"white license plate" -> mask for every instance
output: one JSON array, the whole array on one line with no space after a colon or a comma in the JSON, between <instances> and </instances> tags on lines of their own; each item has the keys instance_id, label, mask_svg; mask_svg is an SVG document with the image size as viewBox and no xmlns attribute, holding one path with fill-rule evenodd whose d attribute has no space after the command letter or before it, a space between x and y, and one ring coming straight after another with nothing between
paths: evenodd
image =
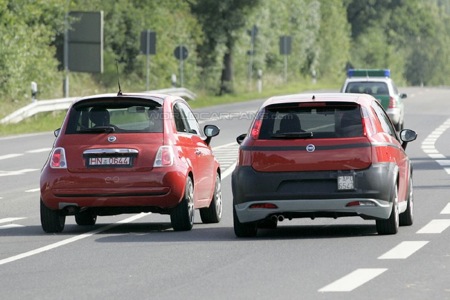
<instances>
[{"instance_id":1,"label":"white license plate","mask_svg":"<svg viewBox=\"0 0 450 300\"><path fill-rule=\"evenodd\" d=\"M355 189L354 184L354 176L352 175L341 175L337 177L337 180L338 190L353 190Z\"/></svg>"},{"instance_id":2,"label":"white license plate","mask_svg":"<svg viewBox=\"0 0 450 300\"><path fill-rule=\"evenodd\" d=\"M88 158L88 165L91 166L127 166L131 165L131 158L129 157L92 157Z\"/></svg>"}]
</instances>

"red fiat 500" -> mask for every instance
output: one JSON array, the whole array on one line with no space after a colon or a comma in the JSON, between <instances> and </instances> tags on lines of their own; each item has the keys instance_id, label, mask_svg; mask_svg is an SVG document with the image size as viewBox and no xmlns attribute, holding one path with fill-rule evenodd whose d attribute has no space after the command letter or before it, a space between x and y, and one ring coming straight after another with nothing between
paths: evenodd
<instances>
[{"instance_id":1,"label":"red fiat 500","mask_svg":"<svg viewBox=\"0 0 450 300\"><path fill-rule=\"evenodd\" d=\"M415 140L416 132L406 129L397 133L390 119L378 101L370 95L360 94L300 94L271 98L264 103L255 117L248 134L241 135L237 139L240 146L238 163L232 175L234 230L237 237L256 236L258 227L276 228L278 222L286 219L303 218L359 216L363 218L376 220L376 227L379 234L396 234L400 225L411 225L413 221L413 200L412 167L405 151L408 142Z\"/></svg>"},{"instance_id":2,"label":"red fiat 500","mask_svg":"<svg viewBox=\"0 0 450 300\"><path fill-rule=\"evenodd\" d=\"M82 98L73 104L69 110L61 128L55 131L56 140L50 155L42 170L40 181L41 195L40 208L42 229L46 232L61 232L64 228L66 215L74 215L77 225L94 225L98 216L146 212L169 214L174 231L191 230L194 220L194 209L199 209L202 221L206 223L216 223L220 221L222 214L221 181L219 164L209 145L211 138L219 134L219 128L214 125L206 125L202 131L187 102L181 98L167 95L131 94L120 93Z\"/></svg>"}]
</instances>

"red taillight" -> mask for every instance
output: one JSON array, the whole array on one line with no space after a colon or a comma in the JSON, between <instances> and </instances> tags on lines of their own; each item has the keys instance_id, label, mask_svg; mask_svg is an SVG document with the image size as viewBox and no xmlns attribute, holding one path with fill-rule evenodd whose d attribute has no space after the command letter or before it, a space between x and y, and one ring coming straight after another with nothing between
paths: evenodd
<instances>
[{"instance_id":1,"label":"red taillight","mask_svg":"<svg viewBox=\"0 0 450 300\"><path fill-rule=\"evenodd\" d=\"M249 208L252 209L258 208L263 209L276 209L278 208L275 204L271 203L257 203L250 205Z\"/></svg>"},{"instance_id":2,"label":"red taillight","mask_svg":"<svg viewBox=\"0 0 450 300\"><path fill-rule=\"evenodd\" d=\"M254 139L258 139L262 123L262 120L255 120L255 121L252 128L251 133L251 137Z\"/></svg>"},{"instance_id":3,"label":"red taillight","mask_svg":"<svg viewBox=\"0 0 450 300\"><path fill-rule=\"evenodd\" d=\"M174 161L174 155L173 148L170 146L161 146L158 150L154 163L154 167L159 167L172 166Z\"/></svg>"},{"instance_id":4,"label":"red taillight","mask_svg":"<svg viewBox=\"0 0 450 300\"><path fill-rule=\"evenodd\" d=\"M67 168L67 164L65 155L65 151L64 148L55 148L52 153L50 159L50 167L53 168Z\"/></svg>"},{"instance_id":5,"label":"red taillight","mask_svg":"<svg viewBox=\"0 0 450 300\"><path fill-rule=\"evenodd\" d=\"M396 108L396 103L394 98L392 97L390 97L389 100L389 104L388 108Z\"/></svg>"}]
</instances>

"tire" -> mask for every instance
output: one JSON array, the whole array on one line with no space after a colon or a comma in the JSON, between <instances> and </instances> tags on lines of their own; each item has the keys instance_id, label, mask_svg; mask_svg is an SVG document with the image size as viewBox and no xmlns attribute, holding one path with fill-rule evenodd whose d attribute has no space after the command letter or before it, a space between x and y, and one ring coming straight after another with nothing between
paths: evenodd
<instances>
[{"instance_id":1,"label":"tire","mask_svg":"<svg viewBox=\"0 0 450 300\"><path fill-rule=\"evenodd\" d=\"M393 203L391 213L389 218L388 219L384 219L376 220L376 226L378 234L383 235L396 234L398 231L399 226L399 222L398 197L398 189L397 185L394 185L394 188L392 192L391 199L392 197L391 202Z\"/></svg>"},{"instance_id":2,"label":"tire","mask_svg":"<svg viewBox=\"0 0 450 300\"><path fill-rule=\"evenodd\" d=\"M219 174L217 172L216 176L215 187L213 196L209 207L200 209L200 213L201 219L203 223L219 223L221 219L222 215L222 209L223 203L222 205L221 183L221 179Z\"/></svg>"},{"instance_id":3,"label":"tire","mask_svg":"<svg viewBox=\"0 0 450 300\"><path fill-rule=\"evenodd\" d=\"M55 210L49 209L43 202L41 198L40 205L40 217L42 229L47 233L59 233L63 231L65 224L65 222L66 216L62 214L59 210Z\"/></svg>"},{"instance_id":4,"label":"tire","mask_svg":"<svg viewBox=\"0 0 450 300\"><path fill-rule=\"evenodd\" d=\"M171 222L172 228L173 226L174 231L188 231L192 229L194 221L194 188L191 177L187 177L184 195L182 200L172 211L170 215Z\"/></svg>"},{"instance_id":5,"label":"tire","mask_svg":"<svg viewBox=\"0 0 450 300\"><path fill-rule=\"evenodd\" d=\"M97 218L97 216L88 211L85 211L75 214L75 220L78 225L83 226L90 226L95 225Z\"/></svg>"},{"instance_id":6,"label":"tire","mask_svg":"<svg viewBox=\"0 0 450 300\"><path fill-rule=\"evenodd\" d=\"M235 235L238 237L255 237L257 234L257 230L258 230L256 222L242 223L239 221L234 205L233 206L233 222Z\"/></svg>"},{"instance_id":7,"label":"tire","mask_svg":"<svg viewBox=\"0 0 450 300\"><path fill-rule=\"evenodd\" d=\"M410 226L413 224L414 216L414 203L413 186L412 173L410 176L408 191L409 193L407 201L407 207L406 211L400 214L400 226Z\"/></svg>"}]
</instances>

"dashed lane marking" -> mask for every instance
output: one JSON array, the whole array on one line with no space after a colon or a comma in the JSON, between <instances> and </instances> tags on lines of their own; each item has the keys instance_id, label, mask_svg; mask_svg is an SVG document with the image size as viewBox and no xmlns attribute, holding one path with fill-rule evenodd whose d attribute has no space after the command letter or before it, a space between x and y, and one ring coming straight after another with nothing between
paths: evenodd
<instances>
[{"instance_id":1,"label":"dashed lane marking","mask_svg":"<svg viewBox=\"0 0 450 300\"><path fill-rule=\"evenodd\" d=\"M0 156L0 160L8 159L21 156L24 154L6 154L8 155L4 155Z\"/></svg>"},{"instance_id":2,"label":"dashed lane marking","mask_svg":"<svg viewBox=\"0 0 450 300\"><path fill-rule=\"evenodd\" d=\"M405 259L420 249L428 243L430 241L404 241L384 254L377 258L380 259Z\"/></svg>"},{"instance_id":3,"label":"dashed lane marking","mask_svg":"<svg viewBox=\"0 0 450 300\"><path fill-rule=\"evenodd\" d=\"M46 147L48 148L43 148L37 149L26 151L26 153L35 153L48 152L52 150L52 148Z\"/></svg>"},{"instance_id":4,"label":"dashed lane marking","mask_svg":"<svg viewBox=\"0 0 450 300\"><path fill-rule=\"evenodd\" d=\"M450 226L450 219L434 219L436 220L431 220L428 224L423 227L416 233L420 234L436 234L441 233Z\"/></svg>"},{"instance_id":5,"label":"dashed lane marking","mask_svg":"<svg viewBox=\"0 0 450 300\"><path fill-rule=\"evenodd\" d=\"M8 223L10 224L0 225L0 230L3 229L15 228L22 227L26 227L23 225L13 223L11 223L19 220L26 219L23 217L17 217L13 218L6 218L0 219L0 224Z\"/></svg>"},{"instance_id":6,"label":"dashed lane marking","mask_svg":"<svg viewBox=\"0 0 450 300\"><path fill-rule=\"evenodd\" d=\"M441 214L450 214L450 203L448 203L445 207L440 213Z\"/></svg>"},{"instance_id":7,"label":"dashed lane marking","mask_svg":"<svg viewBox=\"0 0 450 300\"><path fill-rule=\"evenodd\" d=\"M8 176L21 175L25 174L25 173L37 171L40 169L21 169L23 170L9 171L1 171L0 169L0 177Z\"/></svg>"},{"instance_id":8,"label":"dashed lane marking","mask_svg":"<svg viewBox=\"0 0 450 300\"><path fill-rule=\"evenodd\" d=\"M369 281L378 276L387 270L386 268L365 268L361 269L358 269L343 277L324 287L318 290L320 292L349 292L364 284Z\"/></svg>"}]
</instances>

